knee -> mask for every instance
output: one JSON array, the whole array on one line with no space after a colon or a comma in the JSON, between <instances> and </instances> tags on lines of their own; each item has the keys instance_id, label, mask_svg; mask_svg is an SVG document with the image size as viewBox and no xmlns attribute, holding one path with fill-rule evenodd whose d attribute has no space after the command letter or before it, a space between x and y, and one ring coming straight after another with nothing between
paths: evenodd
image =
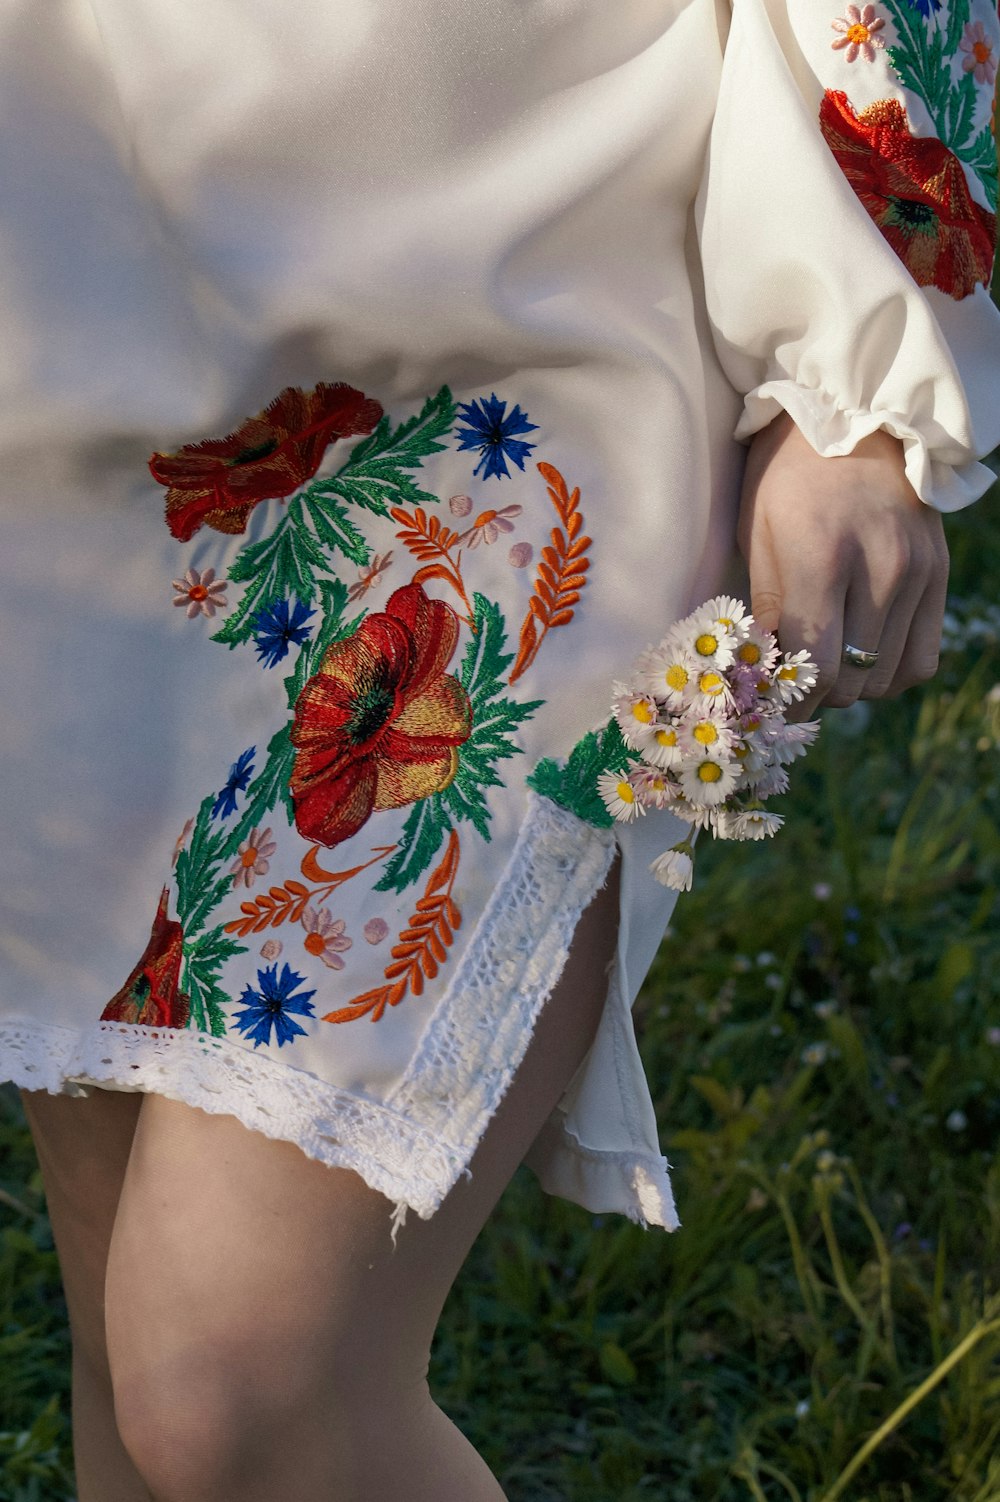
<instances>
[{"instance_id":1,"label":"knee","mask_svg":"<svg viewBox=\"0 0 1000 1502\"><path fill-rule=\"evenodd\" d=\"M301 1352L276 1351L259 1342L250 1350L214 1341L209 1350L195 1346L159 1361L155 1357L115 1379L115 1417L123 1446L156 1502L218 1502L224 1498L271 1498L288 1494L289 1477L297 1476L307 1494L344 1502L357 1496L355 1485L373 1441L372 1423L391 1396L391 1379L377 1398L349 1362L322 1362L322 1371Z\"/></svg>"}]
</instances>

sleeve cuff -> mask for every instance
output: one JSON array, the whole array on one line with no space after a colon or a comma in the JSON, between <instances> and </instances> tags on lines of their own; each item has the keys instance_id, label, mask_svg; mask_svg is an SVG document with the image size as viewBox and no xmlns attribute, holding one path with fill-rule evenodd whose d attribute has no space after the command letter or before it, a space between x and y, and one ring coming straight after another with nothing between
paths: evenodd
<instances>
[{"instance_id":1,"label":"sleeve cuff","mask_svg":"<svg viewBox=\"0 0 1000 1502\"><path fill-rule=\"evenodd\" d=\"M849 454L861 439L882 428L903 442L906 478L922 501L945 514L964 508L979 499L998 477L988 466L973 459L958 459L960 445L952 444L957 460L945 460L933 451L925 436L895 413L887 410L845 410L825 390L805 388L788 379L769 380L744 396L744 409L734 432L735 439L746 442L784 410L822 458Z\"/></svg>"}]
</instances>

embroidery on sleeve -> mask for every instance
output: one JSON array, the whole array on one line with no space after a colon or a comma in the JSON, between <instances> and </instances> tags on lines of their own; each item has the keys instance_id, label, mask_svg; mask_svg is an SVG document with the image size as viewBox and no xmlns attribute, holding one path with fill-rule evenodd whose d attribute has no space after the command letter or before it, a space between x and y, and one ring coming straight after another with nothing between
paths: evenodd
<instances>
[{"instance_id":1,"label":"embroidery on sleeve","mask_svg":"<svg viewBox=\"0 0 1000 1502\"><path fill-rule=\"evenodd\" d=\"M827 90L820 105L820 122L824 137L856 195L918 284L937 287L958 301L972 293L978 284L989 284L996 237L996 217L972 200L960 161L937 138L913 136L904 107L895 99L880 100L857 115L844 92Z\"/></svg>"}]
</instances>

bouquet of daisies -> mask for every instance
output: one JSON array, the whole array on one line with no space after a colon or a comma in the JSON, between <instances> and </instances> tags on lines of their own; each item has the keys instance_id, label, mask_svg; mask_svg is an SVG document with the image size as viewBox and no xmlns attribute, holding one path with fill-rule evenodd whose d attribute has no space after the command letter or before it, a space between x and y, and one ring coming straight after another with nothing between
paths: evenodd
<instances>
[{"instance_id":1,"label":"bouquet of daisies","mask_svg":"<svg viewBox=\"0 0 1000 1502\"><path fill-rule=\"evenodd\" d=\"M625 823L652 809L667 809L696 830L709 828L716 837L734 840L758 839L775 834L784 819L764 807L768 799L788 789L787 765L806 751L818 732L818 722L787 723L783 714L789 704L801 699L815 686L817 669L806 651L781 654L775 635L759 627L741 601L720 594L671 627L661 642L640 655L627 682L614 683L612 711L625 743L634 756L626 770L602 772L597 786L611 817ZM687 836L657 858L650 867L660 882L678 890L690 890L693 871L693 836Z\"/></svg>"}]
</instances>

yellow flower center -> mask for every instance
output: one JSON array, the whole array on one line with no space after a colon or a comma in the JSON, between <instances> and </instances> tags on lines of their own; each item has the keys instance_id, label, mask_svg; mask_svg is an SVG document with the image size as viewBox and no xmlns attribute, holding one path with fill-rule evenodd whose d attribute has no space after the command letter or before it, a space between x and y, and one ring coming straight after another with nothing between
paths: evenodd
<instances>
[{"instance_id":1,"label":"yellow flower center","mask_svg":"<svg viewBox=\"0 0 1000 1502\"><path fill-rule=\"evenodd\" d=\"M718 641L716 637L709 633L704 633L697 638L695 644L696 651L701 655L706 656L711 656L718 650Z\"/></svg>"},{"instance_id":2,"label":"yellow flower center","mask_svg":"<svg viewBox=\"0 0 1000 1502\"><path fill-rule=\"evenodd\" d=\"M626 781L622 781L617 784L617 792L618 796L624 803L631 804L635 802L635 793L630 783Z\"/></svg>"},{"instance_id":3,"label":"yellow flower center","mask_svg":"<svg viewBox=\"0 0 1000 1502\"><path fill-rule=\"evenodd\" d=\"M724 686L722 677L718 673L712 672L705 672L699 676L699 688L702 693L710 695L720 694Z\"/></svg>"},{"instance_id":4,"label":"yellow flower center","mask_svg":"<svg viewBox=\"0 0 1000 1502\"><path fill-rule=\"evenodd\" d=\"M717 781L721 778L722 772L720 766L712 762L704 762L699 766L697 775L700 781L707 783L713 783Z\"/></svg>"},{"instance_id":5,"label":"yellow flower center","mask_svg":"<svg viewBox=\"0 0 1000 1502\"><path fill-rule=\"evenodd\" d=\"M241 859L243 867L248 869L256 864L258 857L258 851L256 847L250 846L247 850L242 853Z\"/></svg>"},{"instance_id":6,"label":"yellow flower center","mask_svg":"<svg viewBox=\"0 0 1000 1502\"><path fill-rule=\"evenodd\" d=\"M665 681L670 688L677 691L682 690L687 684L689 680L689 675L686 669L680 664L675 663L668 667L665 674Z\"/></svg>"},{"instance_id":7,"label":"yellow flower center","mask_svg":"<svg viewBox=\"0 0 1000 1502\"><path fill-rule=\"evenodd\" d=\"M694 739L702 745L710 745L718 740L718 729L711 720L697 723L693 731Z\"/></svg>"},{"instance_id":8,"label":"yellow flower center","mask_svg":"<svg viewBox=\"0 0 1000 1502\"><path fill-rule=\"evenodd\" d=\"M730 618L722 617L717 618L717 622L727 628L732 628L734 623Z\"/></svg>"},{"instance_id":9,"label":"yellow flower center","mask_svg":"<svg viewBox=\"0 0 1000 1502\"><path fill-rule=\"evenodd\" d=\"M870 33L868 27L861 23L856 23L850 26L846 34L849 41L857 45L862 45L870 40Z\"/></svg>"},{"instance_id":10,"label":"yellow flower center","mask_svg":"<svg viewBox=\"0 0 1000 1502\"><path fill-rule=\"evenodd\" d=\"M741 645L737 653L739 660L750 665L756 665L761 659L761 652L757 644L749 640Z\"/></svg>"},{"instance_id":11,"label":"yellow flower center","mask_svg":"<svg viewBox=\"0 0 1000 1502\"><path fill-rule=\"evenodd\" d=\"M314 956L320 956L323 952L326 946L326 940L319 932L309 932L304 939L304 946L308 953Z\"/></svg>"},{"instance_id":12,"label":"yellow flower center","mask_svg":"<svg viewBox=\"0 0 1000 1502\"><path fill-rule=\"evenodd\" d=\"M746 730L753 731L759 728L761 723L760 717L755 715L749 715L746 717L745 728Z\"/></svg>"},{"instance_id":13,"label":"yellow flower center","mask_svg":"<svg viewBox=\"0 0 1000 1502\"><path fill-rule=\"evenodd\" d=\"M644 701L640 701L632 706L632 714L634 718L644 724L648 724L652 722L654 718L654 711L649 704Z\"/></svg>"},{"instance_id":14,"label":"yellow flower center","mask_svg":"<svg viewBox=\"0 0 1000 1502\"><path fill-rule=\"evenodd\" d=\"M665 780L661 777L658 776L651 779L652 789L657 792L661 792L665 790L666 785Z\"/></svg>"},{"instance_id":15,"label":"yellow flower center","mask_svg":"<svg viewBox=\"0 0 1000 1502\"><path fill-rule=\"evenodd\" d=\"M662 746L677 746L677 736L675 730L667 730L661 729L656 732L654 738L657 743Z\"/></svg>"},{"instance_id":16,"label":"yellow flower center","mask_svg":"<svg viewBox=\"0 0 1000 1502\"><path fill-rule=\"evenodd\" d=\"M744 759L750 754L750 747L745 745L741 745L735 748L735 754L738 759Z\"/></svg>"},{"instance_id":17,"label":"yellow flower center","mask_svg":"<svg viewBox=\"0 0 1000 1502\"><path fill-rule=\"evenodd\" d=\"M789 665L778 670L777 677L780 679L788 680L793 682L797 680L798 672L797 666L793 665Z\"/></svg>"}]
</instances>

